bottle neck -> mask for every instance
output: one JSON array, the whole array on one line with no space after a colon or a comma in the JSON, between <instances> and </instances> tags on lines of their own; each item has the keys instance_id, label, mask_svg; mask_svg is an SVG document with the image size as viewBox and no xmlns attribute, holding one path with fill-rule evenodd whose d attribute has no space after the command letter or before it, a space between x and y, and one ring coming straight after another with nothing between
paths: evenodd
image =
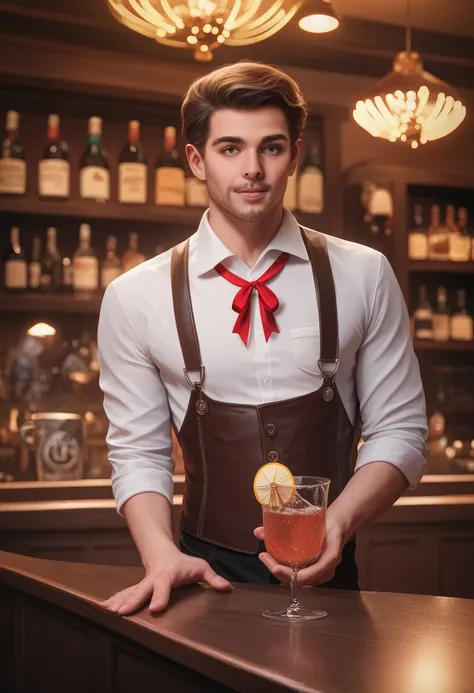
<instances>
[{"instance_id":1,"label":"bottle neck","mask_svg":"<svg viewBox=\"0 0 474 693\"><path fill-rule=\"evenodd\" d=\"M90 147L95 146L99 149L101 148L101 140L100 135L94 134L89 134L88 141L88 143Z\"/></svg>"},{"instance_id":2,"label":"bottle neck","mask_svg":"<svg viewBox=\"0 0 474 693\"><path fill-rule=\"evenodd\" d=\"M49 126L48 130L48 134L47 137L49 141L54 141L59 139L60 135L59 128L56 126Z\"/></svg>"}]
</instances>

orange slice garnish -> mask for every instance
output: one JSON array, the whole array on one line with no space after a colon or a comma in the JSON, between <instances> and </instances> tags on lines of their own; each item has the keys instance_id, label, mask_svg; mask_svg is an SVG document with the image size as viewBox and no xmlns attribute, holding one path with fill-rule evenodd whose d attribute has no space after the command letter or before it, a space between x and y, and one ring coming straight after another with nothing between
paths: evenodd
<instances>
[{"instance_id":1,"label":"orange slice garnish","mask_svg":"<svg viewBox=\"0 0 474 693\"><path fill-rule=\"evenodd\" d=\"M259 469L254 478L253 490L257 501L263 506L272 509L279 509L291 501L294 497L296 488L294 478L292 474L288 468L282 464L274 462L266 464Z\"/></svg>"}]
</instances>

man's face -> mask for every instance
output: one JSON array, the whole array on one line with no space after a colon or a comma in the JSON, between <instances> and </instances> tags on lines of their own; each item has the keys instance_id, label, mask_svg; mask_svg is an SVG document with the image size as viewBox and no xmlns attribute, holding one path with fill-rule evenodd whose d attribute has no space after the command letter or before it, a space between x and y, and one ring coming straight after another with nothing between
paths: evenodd
<instances>
[{"instance_id":1,"label":"man's face","mask_svg":"<svg viewBox=\"0 0 474 693\"><path fill-rule=\"evenodd\" d=\"M210 201L226 212L242 220L254 220L265 217L271 210L282 203L286 188L288 176L294 172L299 151L299 141L292 150L287 122L284 114L278 107L265 107L257 110L224 109L216 111L210 118L208 138L201 156L192 145L187 145L188 160L195 175L206 183Z\"/></svg>"}]
</instances>

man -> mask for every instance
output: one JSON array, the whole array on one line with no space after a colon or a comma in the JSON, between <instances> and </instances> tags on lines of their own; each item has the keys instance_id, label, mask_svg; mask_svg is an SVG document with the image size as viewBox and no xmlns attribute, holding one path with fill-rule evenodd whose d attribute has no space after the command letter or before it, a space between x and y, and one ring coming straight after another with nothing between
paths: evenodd
<instances>
[{"instance_id":1,"label":"man","mask_svg":"<svg viewBox=\"0 0 474 693\"><path fill-rule=\"evenodd\" d=\"M110 425L107 437L117 509L126 519L146 570L145 579L106 600L104 606L120 614L129 614L149 600L152 612L166 608L172 588L202 580L218 590L232 589L231 582L288 582L292 573L265 552L260 507L253 496L252 479L258 468L268 461L282 461L296 475L320 475L332 479L325 548L317 563L300 571L298 584L358 589L353 537L357 529L389 508L408 486L415 487L424 471L427 428L422 384L411 341L407 311L397 282L386 258L372 249L300 227L282 204L287 181L297 165L307 110L298 86L286 75L269 66L244 61L215 71L192 84L181 106L187 158L193 173L208 186L209 206L196 233L186 243L139 266L112 282L104 296L99 323L100 380ZM186 485L180 524L180 549L173 543L172 497L171 422L180 440L186 467ZM351 459L359 417L363 442L354 468Z\"/></svg>"}]
</instances>

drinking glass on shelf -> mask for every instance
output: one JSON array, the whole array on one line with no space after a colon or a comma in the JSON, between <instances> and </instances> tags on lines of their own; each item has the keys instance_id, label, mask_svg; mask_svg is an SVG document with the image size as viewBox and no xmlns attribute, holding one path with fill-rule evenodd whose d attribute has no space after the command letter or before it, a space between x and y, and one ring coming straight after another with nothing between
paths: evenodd
<instances>
[{"instance_id":1,"label":"drinking glass on shelf","mask_svg":"<svg viewBox=\"0 0 474 693\"><path fill-rule=\"evenodd\" d=\"M270 609L263 612L264 617L287 621L302 621L326 617L328 612L320 610L308 610L301 605L296 593L298 571L314 563L320 556L326 538L326 514L330 479L316 477L301 477L295 476L295 492L291 501L283 505L278 509L263 506L263 521L266 551L278 562L292 569L291 590L291 602L288 607L280 609Z\"/></svg>"}]
</instances>

